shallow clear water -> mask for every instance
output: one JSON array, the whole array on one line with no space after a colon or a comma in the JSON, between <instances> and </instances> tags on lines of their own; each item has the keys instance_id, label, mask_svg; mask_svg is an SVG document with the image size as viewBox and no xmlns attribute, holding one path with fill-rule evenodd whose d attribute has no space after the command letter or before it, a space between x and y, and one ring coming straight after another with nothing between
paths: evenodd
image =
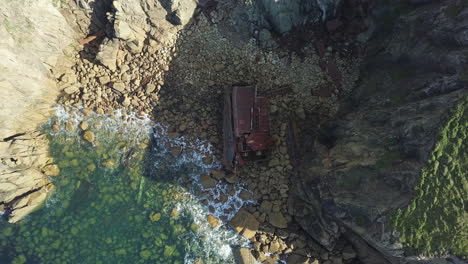
<instances>
[{"instance_id":1,"label":"shallow clear water","mask_svg":"<svg viewBox=\"0 0 468 264\"><path fill-rule=\"evenodd\" d=\"M85 118L80 114L70 114L60 109L57 116L43 127L50 135L50 152L60 169L60 175L51 178L56 188L45 205L18 224L0 223L0 263L97 263L199 263L232 263L231 245L246 245L247 242L223 226L213 229L205 221L208 210L193 193L211 193L212 199L207 199L216 216L228 218L245 203L236 196L241 188L237 186L223 186L210 190L202 190L197 180L199 175L217 166L216 162L206 164L202 162L202 157L210 155L210 146L203 142L187 142L182 138L170 138L162 126L151 124L148 119L124 118L119 114L113 118L93 114ZM94 144L85 141L76 125L84 118L96 137ZM224 204L215 204L216 197L227 192L233 193ZM65 129L67 120L75 120L73 132ZM60 124L60 131L53 132L52 125L55 121ZM174 147L179 148L180 153L171 153Z\"/></svg>"}]
</instances>

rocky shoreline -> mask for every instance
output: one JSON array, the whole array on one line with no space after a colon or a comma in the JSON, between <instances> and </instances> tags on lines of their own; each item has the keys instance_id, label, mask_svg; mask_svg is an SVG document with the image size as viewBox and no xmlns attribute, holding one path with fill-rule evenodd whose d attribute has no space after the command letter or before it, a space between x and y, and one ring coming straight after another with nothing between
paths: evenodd
<instances>
[{"instance_id":1,"label":"rocky shoreline","mask_svg":"<svg viewBox=\"0 0 468 264\"><path fill-rule=\"evenodd\" d=\"M350 91L357 76L358 57L344 62L330 45L323 53L310 43L306 45L301 56L280 47L272 36L259 42L254 38L247 36L238 36L224 29L217 21L224 17L228 21L233 20L225 9L219 9L212 13L216 19L201 15L173 35L175 41L158 42L152 39L144 41L140 51L126 48L126 42L104 38L98 47L99 39L86 45L75 58L75 64L71 73L57 78L58 85L64 89L64 95L59 99L59 103L66 106L84 107L83 112L93 111L112 116L112 109L125 109L123 113L136 112L141 116L150 115L157 122L169 127L169 132L175 137L182 135L189 138L206 140L215 146L215 156L221 160L222 99L226 88L234 84L253 84L271 100L272 132L276 141L270 161L266 164L243 168L236 177L219 171L212 171L211 175L201 175L201 184L209 189L221 180L229 184L244 183L248 188L246 195L256 200L257 204L241 210L229 221L229 225L237 232L252 241L253 253L243 252L244 259L251 253L258 262L273 263L285 256L288 263L348 263L356 257L353 247L347 245L330 255L308 237L293 220L291 204L287 205L293 171L287 147L288 121L292 118L304 122L307 113L315 113L317 120L322 122L337 111L338 94ZM339 79L320 65L324 62L339 68ZM214 228L220 224L211 214L207 220ZM326 91L323 87L328 86L330 82L338 84L336 90ZM261 47L265 42L270 44L269 48ZM177 155L178 149L172 151ZM206 203L212 198L208 197Z\"/></svg>"},{"instance_id":2,"label":"rocky shoreline","mask_svg":"<svg viewBox=\"0 0 468 264\"><path fill-rule=\"evenodd\" d=\"M262 25L265 21L253 23L255 8L247 4L233 1L195 4L189 1L174 2L169 6L164 6L158 1L142 1L141 5L125 0L111 2L107 1L95 9L70 3L61 9L68 21L76 24L81 38L71 51L50 70L61 94L57 103L70 109L79 107L85 115L92 112L113 117L115 109L122 109L124 120L132 112L168 127L170 136L175 138L181 135L191 140L201 139L214 145L214 158L220 161L222 150L222 104L225 89L235 84L255 85L261 95L267 96L271 100L272 133L275 140L275 145L268 163L243 167L238 175L226 175L223 171L213 170L210 175L202 175L199 182L208 189L220 182L231 184L242 183L248 187L243 196L245 200L254 199L257 203L243 208L231 219L223 219L238 233L252 242L252 249L235 249L235 257L242 263L274 263L280 259L292 263L321 263L326 264L359 263L362 256L358 243L373 243L368 241L352 243L356 233L353 223L339 222L345 214L337 209L333 194L328 191L340 184L340 173L356 166L387 165L385 150L369 148L367 153L355 138L369 130L383 136L386 128L378 128L378 124L387 122L389 118L367 116L366 112L373 107L372 102L355 114L356 106L344 106L352 110L349 119L325 123L335 117L344 117L342 101L358 83L360 66L365 54L364 46L375 26L370 20L367 1L350 1L335 17L320 27L315 26L293 29L288 34L280 35ZM16 221L44 200L46 192L52 188L44 176L56 173L53 162L41 154L30 166L39 172L36 182L42 182L24 192L27 196L14 202L16 210L10 221ZM341 136L352 133L351 128L361 128L347 146L322 135L333 126L341 128ZM417 102L405 108L392 107L403 100L397 93L381 109L406 109L410 116L412 108L424 108L431 103ZM71 120L67 125L71 130L78 126L86 140L93 141L92 129ZM4 138L2 143L19 142L31 134L15 135ZM364 122L343 128L339 126L362 118L370 121L370 125ZM204 203L222 203L227 197L214 198L207 196ZM206 220L215 228L220 224L220 220L210 214ZM463 92L446 96L448 102L453 103ZM368 90L357 89L356 94L372 94L375 84ZM445 108L431 116L436 120L442 120ZM394 263L386 258L369 258L368 263L378 260ZM47 152L33 144L29 148L42 153ZM420 161L409 170L413 174L421 165ZM171 155L178 156L181 150L174 146ZM11 200L5 198L3 203L11 207ZM438 123L426 129L434 132ZM400 158L391 158L392 164ZM443 100L434 102L441 105Z\"/></svg>"}]
</instances>

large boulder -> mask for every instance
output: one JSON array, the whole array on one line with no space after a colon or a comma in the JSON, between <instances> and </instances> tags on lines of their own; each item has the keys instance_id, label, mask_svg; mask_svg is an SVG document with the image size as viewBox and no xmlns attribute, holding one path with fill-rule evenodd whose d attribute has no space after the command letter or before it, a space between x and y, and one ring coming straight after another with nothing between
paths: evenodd
<instances>
[{"instance_id":1,"label":"large boulder","mask_svg":"<svg viewBox=\"0 0 468 264\"><path fill-rule=\"evenodd\" d=\"M259 223L255 216L246 211L245 209L242 209L238 211L238 213L230 220L229 224L235 231L243 236L248 239L253 238L255 235L259 227Z\"/></svg>"},{"instance_id":2,"label":"large boulder","mask_svg":"<svg viewBox=\"0 0 468 264\"><path fill-rule=\"evenodd\" d=\"M197 5L194 0L143 0L139 1L125 0L113 1L113 13L111 17L115 37L122 40L125 45L131 52L136 53L141 51L147 36L154 41L150 43L152 47L157 48L157 43L164 44L172 43L176 37L176 33L186 25L191 19Z\"/></svg>"}]
</instances>

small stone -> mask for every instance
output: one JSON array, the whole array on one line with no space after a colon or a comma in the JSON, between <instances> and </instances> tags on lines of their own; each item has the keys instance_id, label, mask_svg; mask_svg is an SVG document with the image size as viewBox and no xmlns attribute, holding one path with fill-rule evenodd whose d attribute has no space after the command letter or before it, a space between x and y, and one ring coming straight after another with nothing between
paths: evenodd
<instances>
[{"instance_id":1,"label":"small stone","mask_svg":"<svg viewBox=\"0 0 468 264\"><path fill-rule=\"evenodd\" d=\"M82 121L79 125L80 129L85 130L87 130L89 126L88 125L86 121Z\"/></svg>"},{"instance_id":2,"label":"small stone","mask_svg":"<svg viewBox=\"0 0 468 264\"><path fill-rule=\"evenodd\" d=\"M123 92L121 93L125 92L125 84L121 82L114 82L112 86L112 87L118 91Z\"/></svg>"},{"instance_id":3,"label":"small stone","mask_svg":"<svg viewBox=\"0 0 468 264\"><path fill-rule=\"evenodd\" d=\"M52 164L50 165L46 165L46 166L42 168L42 171L45 175L50 176L58 176L60 172L60 170L57 164Z\"/></svg>"},{"instance_id":4,"label":"small stone","mask_svg":"<svg viewBox=\"0 0 468 264\"><path fill-rule=\"evenodd\" d=\"M156 85L154 84L148 83L146 86L146 93L148 93L148 94L153 92L156 88Z\"/></svg>"},{"instance_id":5,"label":"small stone","mask_svg":"<svg viewBox=\"0 0 468 264\"><path fill-rule=\"evenodd\" d=\"M272 211L273 204L269 201L268 200L264 200L261 204L260 208L259 209L260 212L268 213Z\"/></svg>"},{"instance_id":6,"label":"small stone","mask_svg":"<svg viewBox=\"0 0 468 264\"><path fill-rule=\"evenodd\" d=\"M88 130L86 130L83 135L83 138L87 141L91 143L94 142L95 138L95 136L93 132Z\"/></svg>"},{"instance_id":7,"label":"small stone","mask_svg":"<svg viewBox=\"0 0 468 264\"><path fill-rule=\"evenodd\" d=\"M101 85L104 85L110 82L110 77L108 76L102 76L98 78L98 80Z\"/></svg>"},{"instance_id":8,"label":"small stone","mask_svg":"<svg viewBox=\"0 0 468 264\"><path fill-rule=\"evenodd\" d=\"M210 214L210 215L207 216L207 221L213 229L214 228L215 228L219 226L220 224L220 220L214 216Z\"/></svg>"},{"instance_id":9,"label":"small stone","mask_svg":"<svg viewBox=\"0 0 468 264\"><path fill-rule=\"evenodd\" d=\"M122 106L127 107L131 104L131 102L130 98L129 98L125 96L123 101L122 102Z\"/></svg>"},{"instance_id":10,"label":"small stone","mask_svg":"<svg viewBox=\"0 0 468 264\"><path fill-rule=\"evenodd\" d=\"M175 218L179 216L179 212L177 208L174 208L171 212L171 217Z\"/></svg>"},{"instance_id":11,"label":"small stone","mask_svg":"<svg viewBox=\"0 0 468 264\"><path fill-rule=\"evenodd\" d=\"M99 107L99 108L96 109L96 113L100 115L104 115L105 113L103 109Z\"/></svg>"}]
</instances>

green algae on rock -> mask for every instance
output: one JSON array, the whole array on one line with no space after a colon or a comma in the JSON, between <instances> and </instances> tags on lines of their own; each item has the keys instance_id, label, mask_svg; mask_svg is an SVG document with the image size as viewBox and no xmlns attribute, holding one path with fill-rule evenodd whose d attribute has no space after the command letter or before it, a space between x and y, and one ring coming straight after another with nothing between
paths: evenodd
<instances>
[{"instance_id":1,"label":"green algae on rock","mask_svg":"<svg viewBox=\"0 0 468 264\"><path fill-rule=\"evenodd\" d=\"M400 233L400 240L416 253L422 253L426 255L439 255L449 253L468 258L468 210L467 206L468 198L468 144L468 98L464 98L456 107L451 117L441 130L438 141L427 166L422 169L420 181L416 188L416 196L406 208L397 210L393 217L394 230Z\"/></svg>"}]
</instances>

